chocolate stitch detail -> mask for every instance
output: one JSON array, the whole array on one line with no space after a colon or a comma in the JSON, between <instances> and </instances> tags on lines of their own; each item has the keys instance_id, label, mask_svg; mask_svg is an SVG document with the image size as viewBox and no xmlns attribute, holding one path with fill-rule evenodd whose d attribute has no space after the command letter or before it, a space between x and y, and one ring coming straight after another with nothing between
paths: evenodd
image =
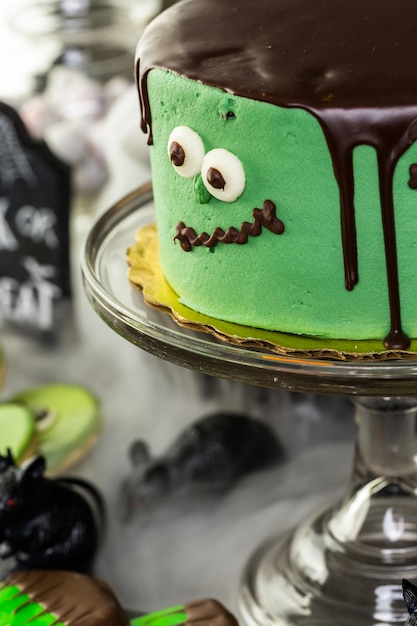
<instances>
[{"instance_id":1,"label":"chocolate stitch detail","mask_svg":"<svg viewBox=\"0 0 417 626\"><path fill-rule=\"evenodd\" d=\"M192 227L187 227L183 221L179 222L176 227L176 234L173 241L179 240L182 249L186 252L191 251L193 246L195 247L204 246L208 248L212 248L220 242L227 244L236 243L241 245L247 243L249 236L256 237L260 235L263 227L273 233L278 235L283 233L285 229L283 222L276 217L276 205L270 200L264 201L262 209L254 208L252 214L254 219L252 223L247 222L243 222L239 230L234 227L230 227L225 231L219 227L215 228L210 236L206 231L198 235Z\"/></svg>"}]
</instances>

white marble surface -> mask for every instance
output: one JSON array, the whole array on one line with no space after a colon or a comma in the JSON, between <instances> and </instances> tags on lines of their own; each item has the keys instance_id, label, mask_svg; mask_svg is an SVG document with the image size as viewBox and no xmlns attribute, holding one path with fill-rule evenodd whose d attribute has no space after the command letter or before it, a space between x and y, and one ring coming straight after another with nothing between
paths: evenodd
<instances>
[{"instance_id":1,"label":"white marble surface","mask_svg":"<svg viewBox=\"0 0 417 626\"><path fill-rule=\"evenodd\" d=\"M84 298L80 295L79 307L84 327L75 329L73 315L68 315L60 341L55 345L42 345L35 340L17 335L5 327L0 335L7 356L7 374L2 398L32 385L62 381L85 385L96 393L101 401L105 425L97 445L72 472L90 479L102 490L108 508L108 530L96 562L96 573L110 581L126 607L138 610L148 610L204 596L215 596L233 609L242 568L248 556L264 538L288 528L303 518L320 503L341 491L348 479L352 452L353 421L351 405L343 398L299 395L277 390L262 390L226 381L211 379L159 360L131 345L110 330L92 311ZM120 483L129 471L127 449L133 438L139 436L146 439L155 453L161 453L178 432L193 420L217 408L247 411L254 417L267 420L286 445L290 458L283 466L247 477L227 495L202 501L196 495L161 501L149 512L141 511L126 525L120 519Z\"/></svg>"}]
</instances>

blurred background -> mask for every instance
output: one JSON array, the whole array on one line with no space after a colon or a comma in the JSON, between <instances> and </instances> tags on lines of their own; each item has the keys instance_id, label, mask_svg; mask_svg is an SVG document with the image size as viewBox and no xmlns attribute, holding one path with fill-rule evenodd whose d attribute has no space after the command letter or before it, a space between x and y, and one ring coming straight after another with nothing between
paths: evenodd
<instances>
[{"instance_id":1,"label":"blurred background","mask_svg":"<svg viewBox=\"0 0 417 626\"><path fill-rule=\"evenodd\" d=\"M2 110L0 171L15 172L14 177L1 177L2 221L0 225L0 339L4 369L3 404L24 390L58 383L88 389L99 401L102 426L94 446L89 446L65 472L91 480L104 495L109 518L106 535L97 557L95 573L111 581L125 606L133 610L150 610L205 596L215 596L233 608L242 566L255 547L268 535L288 528L340 489L348 479L353 437L353 408L346 398L260 389L217 379L161 361L125 341L106 327L87 303L80 276L81 244L95 219L125 195L151 179L146 138L140 131L138 101L133 78L134 53L137 40L149 20L169 4L159 0L32 0L15 0L13 8L0 6L0 101L9 107ZM202 416L227 409L267 423L282 444L286 457L277 466L247 476L225 493L208 497L185 489L184 495L159 498L151 509L138 509L127 523L122 519L122 483L132 472L128 451L135 438L145 439L156 457L164 454L176 436ZM56 210L48 216L56 224L54 249L63 250L68 244L68 258L53 256L46 237L34 236L43 229L34 222L46 200L28 184L28 172L39 173L40 189L53 189L58 172ZM50 315L46 321L36 308L47 283L54 286ZM30 255L30 268L47 268L42 277L43 292L26 272L14 272L21 263L27 270ZM18 230L22 207L33 206L30 225ZM43 142L55 158L45 168ZM25 130L24 134L10 110L16 112ZM32 235L29 252L27 246L28 233ZM24 161L26 178L19 168ZM60 283L69 282L68 292ZM5 561L3 572L11 565Z\"/></svg>"}]
</instances>

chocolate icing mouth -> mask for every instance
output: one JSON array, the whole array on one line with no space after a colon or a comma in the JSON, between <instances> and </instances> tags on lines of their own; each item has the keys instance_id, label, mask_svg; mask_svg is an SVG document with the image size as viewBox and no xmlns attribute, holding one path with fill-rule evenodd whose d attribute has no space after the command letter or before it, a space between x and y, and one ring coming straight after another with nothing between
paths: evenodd
<instances>
[{"instance_id":1,"label":"chocolate icing mouth","mask_svg":"<svg viewBox=\"0 0 417 626\"><path fill-rule=\"evenodd\" d=\"M249 236L256 237L260 235L263 227L275 234L279 235L283 233L285 229L283 222L276 217L276 205L270 200L265 200L262 209L254 208L252 214L254 219L252 223L246 221L242 222L239 230L232 226L225 231L219 227L215 228L210 236L207 232L203 232L198 235L192 227L187 227L183 221L179 222L176 227L176 234L174 241L179 240L182 249L186 252L191 251L193 247L204 246L208 248L214 248L219 242L227 244L235 243L241 245L247 243Z\"/></svg>"}]
</instances>

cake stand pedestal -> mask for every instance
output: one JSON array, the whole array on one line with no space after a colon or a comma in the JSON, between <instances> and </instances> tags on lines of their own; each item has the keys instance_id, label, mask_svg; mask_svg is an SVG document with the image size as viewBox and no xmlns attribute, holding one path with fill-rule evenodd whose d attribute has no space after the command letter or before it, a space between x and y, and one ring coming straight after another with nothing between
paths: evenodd
<instances>
[{"instance_id":1,"label":"cake stand pedestal","mask_svg":"<svg viewBox=\"0 0 417 626\"><path fill-rule=\"evenodd\" d=\"M252 349L221 342L213 336L179 327L167 314L151 309L144 303L142 294L133 290L127 281L125 251L132 244L135 231L153 221L152 191L149 184L116 204L95 223L86 240L81 261L84 283L89 300L100 317L116 332L137 346L163 359L204 373L259 386L306 392L350 395L356 405L356 444L351 478L344 494L325 508L317 512L289 534L268 539L254 554L243 573L238 598L240 617L249 626L297 625L314 626L382 626L404 622L407 615L401 592L402 577L417 582L417 397L417 360L389 361L348 361L303 359L277 355L262 349Z\"/></svg>"},{"instance_id":2,"label":"cake stand pedestal","mask_svg":"<svg viewBox=\"0 0 417 626\"><path fill-rule=\"evenodd\" d=\"M240 610L246 624L289 624L324 625L337 624L343 626L404 623L406 616L401 589L401 578L417 579L417 517L416 428L417 404L414 399L386 397L356 399L357 440L352 476L345 494L323 510L316 512L298 528L286 536L279 536L263 545L252 558L243 575L240 597Z\"/></svg>"}]
</instances>

